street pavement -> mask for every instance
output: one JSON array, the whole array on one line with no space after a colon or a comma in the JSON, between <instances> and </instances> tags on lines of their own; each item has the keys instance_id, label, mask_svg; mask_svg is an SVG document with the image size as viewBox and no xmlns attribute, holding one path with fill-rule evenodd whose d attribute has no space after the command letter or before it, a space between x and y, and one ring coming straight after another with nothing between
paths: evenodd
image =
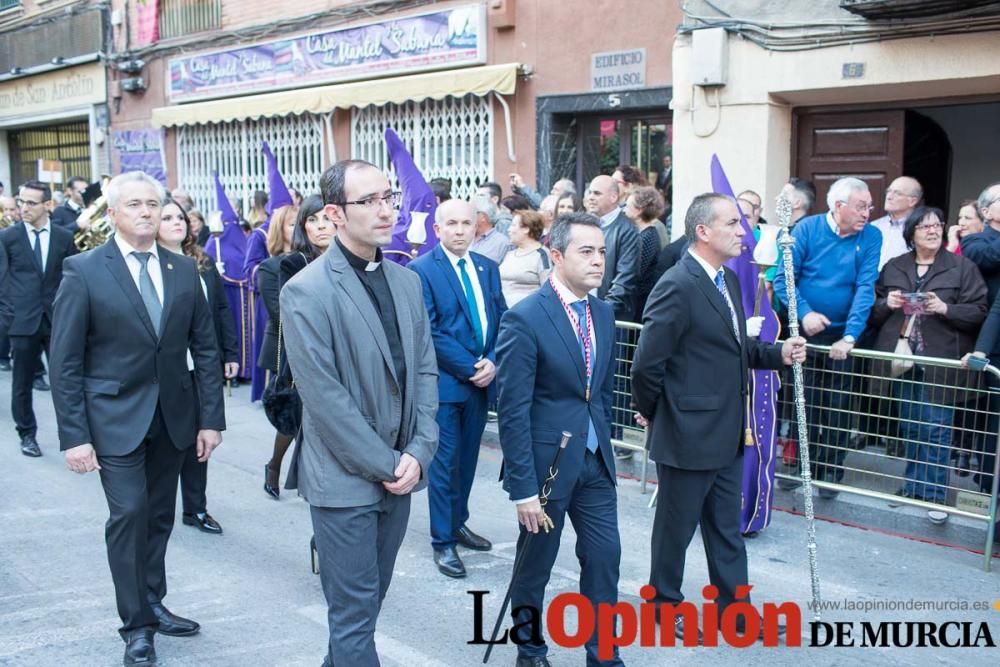
<instances>
[{"instance_id":1,"label":"street pavement","mask_svg":"<svg viewBox=\"0 0 1000 667\"><path fill-rule=\"evenodd\" d=\"M318 666L323 658L327 636L325 606L318 577L310 573L308 545L311 531L307 505L287 491L277 503L262 492L263 466L269 457L273 433L259 406L249 404L246 386L227 399L229 429L209 468L209 510L226 529L222 537L203 534L178 522L168 549L168 608L202 623L202 633L192 638L157 637L161 666ZM97 475L78 476L68 471L59 452L50 394L35 392L42 459L21 456L9 411L9 374L0 374L0 641L0 666L96 666L121 664L122 648L103 536L107 510ZM464 580L450 580L437 573L430 554L426 494L415 495L409 527L378 626L377 641L383 665L413 667L481 665L484 647L467 645L473 638L473 599L468 590L486 590L484 627L491 628L510 575L517 533L514 512L497 482L501 456L494 445L484 445L473 491L471 528L495 541L492 553L462 552L470 575ZM1000 572L984 573L980 555L828 522L816 523L821 591L825 600L879 601L938 600L992 605L1000 599ZM621 655L627 665L829 665L997 665L1000 648L976 648L729 648L624 648ZM802 606L804 646L808 643L810 580L803 518L777 511L769 528L748 544L754 603L794 601ZM637 481L622 480L619 487L619 514L623 549L620 588L622 599L635 604L648 575L651 511ZM985 621L994 642L1000 643L1000 609L933 612L910 610L824 613L823 621L953 621L973 623L972 637ZM572 530L567 529L548 594L577 590L579 568L574 555ZM697 536L687 555L685 594L700 607L707 573L702 545ZM552 665L584 665L583 649L552 649ZM514 665L515 646L496 646L490 665ZM861 626L855 626L853 638L860 643Z\"/></svg>"}]
</instances>

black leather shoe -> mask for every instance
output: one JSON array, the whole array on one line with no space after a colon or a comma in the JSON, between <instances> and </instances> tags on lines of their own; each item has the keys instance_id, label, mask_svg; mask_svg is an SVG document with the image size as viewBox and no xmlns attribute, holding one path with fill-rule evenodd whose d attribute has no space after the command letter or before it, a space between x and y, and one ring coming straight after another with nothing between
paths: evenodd
<instances>
[{"instance_id":1,"label":"black leather shoe","mask_svg":"<svg viewBox=\"0 0 1000 667\"><path fill-rule=\"evenodd\" d=\"M0 362L0 371L9 372L13 369L9 360L4 360Z\"/></svg>"},{"instance_id":2,"label":"black leather shoe","mask_svg":"<svg viewBox=\"0 0 1000 667\"><path fill-rule=\"evenodd\" d=\"M33 389L39 391L49 391L50 387L43 376L39 375L34 378L32 385Z\"/></svg>"},{"instance_id":3,"label":"black leather shoe","mask_svg":"<svg viewBox=\"0 0 1000 667\"><path fill-rule=\"evenodd\" d=\"M454 537L457 543L462 546L469 549L479 551L488 551L492 549L492 545L490 541L475 533L466 526L463 526L455 533Z\"/></svg>"},{"instance_id":4,"label":"black leather shoe","mask_svg":"<svg viewBox=\"0 0 1000 667\"><path fill-rule=\"evenodd\" d=\"M466 569L454 546L450 546L440 549L434 549L434 561L441 573L452 578L464 578L466 575Z\"/></svg>"},{"instance_id":5,"label":"black leather shoe","mask_svg":"<svg viewBox=\"0 0 1000 667\"><path fill-rule=\"evenodd\" d=\"M158 664L154 644L155 630L151 627L145 627L131 631L126 640L126 646L123 659L123 665L127 666L138 665L153 666Z\"/></svg>"},{"instance_id":6,"label":"black leather shoe","mask_svg":"<svg viewBox=\"0 0 1000 667\"><path fill-rule=\"evenodd\" d=\"M197 526L201 531L212 534L222 534L223 530L218 522L217 522L208 512L192 514L184 513L182 517L183 524L188 525Z\"/></svg>"},{"instance_id":7,"label":"black leather shoe","mask_svg":"<svg viewBox=\"0 0 1000 667\"><path fill-rule=\"evenodd\" d=\"M677 616L674 625L675 637L679 640L683 642L685 636L685 629L683 617ZM701 646L703 643L703 635L700 628L696 628L697 641L697 645Z\"/></svg>"},{"instance_id":8,"label":"black leather shoe","mask_svg":"<svg viewBox=\"0 0 1000 667\"><path fill-rule=\"evenodd\" d=\"M839 496L839 491L832 489L821 487L819 490L819 497L823 499L834 499Z\"/></svg>"},{"instance_id":9,"label":"black leather shoe","mask_svg":"<svg viewBox=\"0 0 1000 667\"><path fill-rule=\"evenodd\" d=\"M194 635L198 633L200 629L200 625L195 621L178 616L169 611L161 602L151 602L150 606L159 624L157 632L164 635L181 637Z\"/></svg>"},{"instance_id":10,"label":"black leather shoe","mask_svg":"<svg viewBox=\"0 0 1000 667\"><path fill-rule=\"evenodd\" d=\"M265 464L265 476L264 489L266 493L276 500L280 498L280 491L279 472L271 470L269 464Z\"/></svg>"},{"instance_id":11,"label":"black leather shoe","mask_svg":"<svg viewBox=\"0 0 1000 667\"><path fill-rule=\"evenodd\" d=\"M776 628L778 637L783 637L786 633L786 625L778 624ZM757 638L757 641L763 641L765 637L765 628L762 620L760 631ZM745 633L745 626L737 621L736 628L737 633L741 635Z\"/></svg>"},{"instance_id":12,"label":"black leather shoe","mask_svg":"<svg viewBox=\"0 0 1000 667\"><path fill-rule=\"evenodd\" d=\"M42 453L36 440L34 435L26 435L21 438L20 447L23 455L31 457L41 457Z\"/></svg>"},{"instance_id":13,"label":"black leather shoe","mask_svg":"<svg viewBox=\"0 0 1000 667\"><path fill-rule=\"evenodd\" d=\"M516 661L516 667L551 667L551 665L547 658L542 656L524 657L519 656Z\"/></svg>"}]
</instances>

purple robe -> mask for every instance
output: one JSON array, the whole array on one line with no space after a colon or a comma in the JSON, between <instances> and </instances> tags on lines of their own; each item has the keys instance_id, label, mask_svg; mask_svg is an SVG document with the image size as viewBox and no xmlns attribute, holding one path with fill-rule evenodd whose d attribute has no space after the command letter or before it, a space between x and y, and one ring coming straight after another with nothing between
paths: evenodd
<instances>
[{"instance_id":1,"label":"purple robe","mask_svg":"<svg viewBox=\"0 0 1000 667\"><path fill-rule=\"evenodd\" d=\"M255 358L251 357L251 314L250 295L246 281L243 277L243 269L247 240L242 228L238 222L225 222L222 235L212 235L204 250L217 264L221 261L220 273L223 281L224 291L233 315L239 353L238 362L240 367L239 378L250 379L250 368L255 365Z\"/></svg>"},{"instance_id":2,"label":"purple robe","mask_svg":"<svg viewBox=\"0 0 1000 667\"><path fill-rule=\"evenodd\" d=\"M768 525L771 517L776 457L776 400L780 382L778 373L770 370L750 370L748 381L747 424L752 443L745 444L742 484L741 533L759 532ZM749 316L753 315L758 287L758 266L753 263L753 254L756 244L754 233L744 215L740 212L742 224L745 232L742 254L726 263L737 274L741 288L744 311ZM764 291L758 314L764 318L759 340L765 342L774 342L778 334L779 322ZM713 155L711 169L713 191L736 199L734 193L717 156Z\"/></svg>"},{"instance_id":3,"label":"purple robe","mask_svg":"<svg viewBox=\"0 0 1000 667\"><path fill-rule=\"evenodd\" d=\"M259 357L268 320L268 315L256 283L256 272L260 264L269 257L267 249L267 231L269 227L269 221L267 221L251 232L248 241L243 269L249 292L251 335L251 357L252 361L250 369L251 385L251 401L256 401L261 398L267 379L266 370L258 367L256 361Z\"/></svg>"}]
</instances>

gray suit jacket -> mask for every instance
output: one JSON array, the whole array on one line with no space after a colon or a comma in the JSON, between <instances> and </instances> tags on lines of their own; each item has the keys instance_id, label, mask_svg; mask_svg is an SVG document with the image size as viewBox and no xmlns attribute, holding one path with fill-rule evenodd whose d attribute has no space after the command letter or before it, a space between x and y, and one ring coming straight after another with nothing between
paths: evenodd
<instances>
[{"instance_id":1,"label":"gray suit jacket","mask_svg":"<svg viewBox=\"0 0 1000 667\"><path fill-rule=\"evenodd\" d=\"M639 251L639 239L637 230L629 218L622 211L616 220L604 229L606 248L606 260L603 280L598 292L598 297L610 304L614 310L616 320L628 321L632 319L636 294L638 286L637 267Z\"/></svg>"},{"instance_id":2,"label":"gray suit jacket","mask_svg":"<svg viewBox=\"0 0 1000 667\"><path fill-rule=\"evenodd\" d=\"M410 453L420 464L423 478L414 491L426 486L426 476L437 447L438 368L419 276L392 261L381 264L393 296L407 371L402 398L397 382L389 345L377 313L362 284L337 244L331 244L327 252L293 277L281 290L280 303L285 348L303 405L303 425L292 473L300 493L311 505L323 507L356 507L378 503L387 493L380 482L392 481L402 453ZM394 449L401 423L403 430L403 450Z\"/></svg>"}]
</instances>

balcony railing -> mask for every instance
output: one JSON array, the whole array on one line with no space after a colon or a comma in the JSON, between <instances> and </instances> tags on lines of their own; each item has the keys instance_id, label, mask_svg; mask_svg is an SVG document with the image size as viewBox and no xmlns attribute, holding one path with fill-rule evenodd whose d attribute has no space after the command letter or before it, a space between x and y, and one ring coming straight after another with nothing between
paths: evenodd
<instances>
[{"instance_id":1,"label":"balcony railing","mask_svg":"<svg viewBox=\"0 0 1000 667\"><path fill-rule=\"evenodd\" d=\"M20 0L0 0L0 11L17 7L21 4Z\"/></svg>"},{"instance_id":2,"label":"balcony railing","mask_svg":"<svg viewBox=\"0 0 1000 667\"><path fill-rule=\"evenodd\" d=\"M165 39L221 28L221 0L160 0L159 7L159 39Z\"/></svg>"}]
</instances>

